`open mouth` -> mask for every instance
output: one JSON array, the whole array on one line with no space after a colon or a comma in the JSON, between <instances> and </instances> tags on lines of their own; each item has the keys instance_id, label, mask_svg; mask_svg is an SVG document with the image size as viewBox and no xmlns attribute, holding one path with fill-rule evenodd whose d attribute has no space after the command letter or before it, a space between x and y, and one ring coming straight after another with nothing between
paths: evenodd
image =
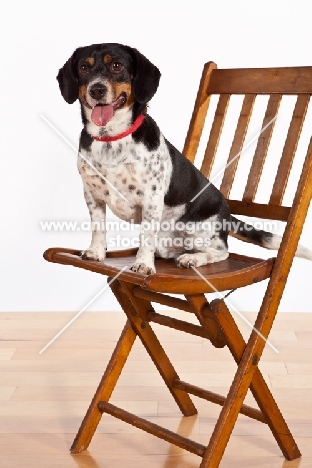
<instances>
[{"instance_id":1,"label":"open mouth","mask_svg":"<svg viewBox=\"0 0 312 468\"><path fill-rule=\"evenodd\" d=\"M91 119L94 124L98 126L106 126L111 119L114 115L115 111L121 108L125 104L126 100L126 94L122 93L113 103L109 104L98 104L92 108Z\"/></svg>"}]
</instances>

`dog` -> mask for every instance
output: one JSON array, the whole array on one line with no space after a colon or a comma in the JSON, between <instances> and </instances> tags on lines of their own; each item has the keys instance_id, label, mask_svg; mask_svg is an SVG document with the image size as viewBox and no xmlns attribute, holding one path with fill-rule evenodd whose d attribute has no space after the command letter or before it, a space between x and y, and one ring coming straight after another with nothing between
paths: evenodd
<instances>
[{"instance_id":1,"label":"dog","mask_svg":"<svg viewBox=\"0 0 312 468\"><path fill-rule=\"evenodd\" d=\"M57 78L62 96L69 105L80 99L83 127L80 138L78 164L78 169L82 178L85 198L93 225L91 245L81 253L82 258L103 262L106 254L105 214L107 205L122 220L141 223L141 239L132 271L147 275L155 273L155 255L162 258L174 258L179 267L197 267L225 260L228 256L228 234L233 235L244 241L253 243L269 249L277 249L282 241L280 236L253 227L231 216L227 202L219 190L163 136L156 123L147 112L147 105L157 91L161 75L160 70L135 48L115 43L106 43L77 48L58 73ZM296 255L312 260L312 252L299 245ZM172 230L166 229L169 223Z\"/></svg>"}]
</instances>

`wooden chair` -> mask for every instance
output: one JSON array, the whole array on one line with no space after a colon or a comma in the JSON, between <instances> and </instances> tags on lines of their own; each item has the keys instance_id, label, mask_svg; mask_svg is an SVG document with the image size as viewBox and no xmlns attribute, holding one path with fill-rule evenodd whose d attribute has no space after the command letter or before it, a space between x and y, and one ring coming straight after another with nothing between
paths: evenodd
<instances>
[{"instance_id":1,"label":"wooden chair","mask_svg":"<svg viewBox=\"0 0 312 468\"><path fill-rule=\"evenodd\" d=\"M184 155L193 162L199 145L211 96L219 95L218 101L201 169L208 178L212 168L231 95L245 95L228 159L220 189L229 201L232 213L268 219L286 221L286 227L277 257L266 260L231 253L226 261L199 268L200 276L192 269L179 269L172 260L156 260L156 273L146 277L128 270L120 271L134 262L135 250L109 252L104 264L80 259L76 250L52 248L43 254L46 260L89 270L111 277L120 275L109 284L127 317L127 321L97 390L71 448L73 454L87 449L103 413L107 413L202 457L200 468L218 467L239 413L268 424L286 460L300 458L300 452L278 407L258 367L259 362L273 323L282 296L312 195L312 139L309 145L292 206L282 206L283 198L292 166L299 168L293 162L312 91L312 67L271 68L265 69L217 69L217 65L211 62L205 65L184 149ZM108 403L136 337L139 337L184 416L194 415L197 411L188 394L192 394L222 406L221 412L208 445L204 446ZM227 346L238 366L227 396L221 396L180 379L151 327L151 321L208 339L217 348ZM242 200L230 200L230 193L239 159L231 160L241 152L257 95L270 95L262 126L266 126L277 114L283 95L297 95L296 101L269 201L261 204L254 201L274 127L274 120L261 135L257 144ZM247 343L244 339L224 301L218 298L209 303L203 294L243 287L270 278L259 312ZM196 315L199 325L156 313L151 305L151 301ZM249 388L260 408L255 409L243 403ZM184 295L186 299L171 297L170 294Z\"/></svg>"}]
</instances>

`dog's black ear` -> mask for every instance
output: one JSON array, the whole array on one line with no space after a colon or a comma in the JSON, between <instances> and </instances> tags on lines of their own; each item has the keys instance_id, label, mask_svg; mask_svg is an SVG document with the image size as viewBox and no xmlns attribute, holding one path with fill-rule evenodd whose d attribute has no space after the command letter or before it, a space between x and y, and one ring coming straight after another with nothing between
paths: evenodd
<instances>
[{"instance_id":1,"label":"dog's black ear","mask_svg":"<svg viewBox=\"0 0 312 468\"><path fill-rule=\"evenodd\" d=\"M79 94L78 80L77 73L77 58L79 49L78 48L59 71L57 78L59 85L60 90L63 97L67 103L71 104L75 102L78 98Z\"/></svg>"},{"instance_id":2,"label":"dog's black ear","mask_svg":"<svg viewBox=\"0 0 312 468\"><path fill-rule=\"evenodd\" d=\"M154 65L143 55L135 49L131 49L135 59L135 74L133 84L133 88L135 100L141 103L145 103L149 102L156 92L160 81L161 74L158 68Z\"/></svg>"}]
</instances>

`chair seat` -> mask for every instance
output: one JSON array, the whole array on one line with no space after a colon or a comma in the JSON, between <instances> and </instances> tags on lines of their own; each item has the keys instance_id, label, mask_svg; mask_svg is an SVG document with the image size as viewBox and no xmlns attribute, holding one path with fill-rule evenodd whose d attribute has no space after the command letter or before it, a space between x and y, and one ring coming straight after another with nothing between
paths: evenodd
<instances>
[{"instance_id":1,"label":"chair seat","mask_svg":"<svg viewBox=\"0 0 312 468\"><path fill-rule=\"evenodd\" d=\"M207 282L191 268L178 268L174 260L155 259L156 273L148 276L133 272L129 268L119 275L119 279L142 287L151 291L178 294L210 293L216 290L223 291L241 287L267 279L270 275L275 259L271 258L266 260L244 256L231 252L227 260L199 267L198 271L206 278ZM112 277L118 274L125 267L130 268L135 261L136 249L125 250L108 252L104 263L83 259L79 256L80 250L60 248L50 248L44 254L44 258L48 261L78 267Z\"/></svg>"}]
</instances>

